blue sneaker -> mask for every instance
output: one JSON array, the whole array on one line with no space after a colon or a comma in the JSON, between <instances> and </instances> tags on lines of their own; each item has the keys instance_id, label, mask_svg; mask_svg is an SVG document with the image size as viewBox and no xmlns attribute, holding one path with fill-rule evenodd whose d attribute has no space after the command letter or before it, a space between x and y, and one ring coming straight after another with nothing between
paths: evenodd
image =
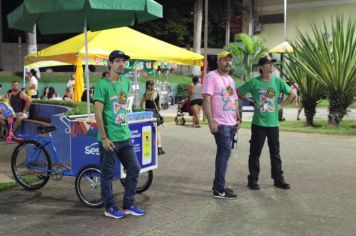
<instances>
[{"instance_id":1,"label":"blue sneaker","mask_svg":"<svg viewBox=\"0 0 356 236\"><path fill-rule=\"evenodd\" d=\"M104 214L105 214L105 216L117 219L122 218L126 215L125 213L115 208L110 208L106 210Z\"/></svg>"},{"instance_id":2,"label":"blue sneaker","mask_svg":"<svg viewBox=\"0 0 356 236\"><path fill-rule=\"evenodd\" d=\"M137 216L141 216L145 214L144 210L140 209L140 208L133 204L132 206L127 209L124 209L124 213L127 215L131 214L132 215Z\"/></svg>"}]
</instances>

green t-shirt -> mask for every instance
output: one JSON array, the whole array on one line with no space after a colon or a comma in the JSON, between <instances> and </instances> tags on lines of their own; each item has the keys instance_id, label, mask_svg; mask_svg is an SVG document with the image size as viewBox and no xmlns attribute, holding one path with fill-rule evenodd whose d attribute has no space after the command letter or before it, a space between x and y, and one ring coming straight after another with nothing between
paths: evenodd
<instances>
[{"instance_id":1,"label":"green t-shirt","mask_svg":"<svg viewBox=\"0 0 356 236\"><path fill-rule=\"evenodd\" d=\"M278 127L278 115L279 105L278 105L280 93L289 94L291 90L290 86L287 85L285 81L278 77L273 76L269 81L263 81L261 75L250 80L241 86L238 90L244 95L250 93L255 101L259 108L255 108L252 123L259 126L266 127Z\"/></svg>"},{"instance_id":2,"label":"green t-shirt","mask_svg":"<svg viewBox=\"0 0 356 236\"><path fill-rule=\"evenodd\" d=\"M128 127L126 104L128 94L130 86L130 82L128 78L124 76L121 77L121 82L112 82L108 79L102 79L97 83L95 88L93 100L101 102L104 104L103 113L103 119L104 127L106 134L110 140L114 142L119 141L123 141L127 140L131 137L131 133ZM101 141L101 138L99 132L97 137L98 141Z\"/></svg>"}]
</instances>

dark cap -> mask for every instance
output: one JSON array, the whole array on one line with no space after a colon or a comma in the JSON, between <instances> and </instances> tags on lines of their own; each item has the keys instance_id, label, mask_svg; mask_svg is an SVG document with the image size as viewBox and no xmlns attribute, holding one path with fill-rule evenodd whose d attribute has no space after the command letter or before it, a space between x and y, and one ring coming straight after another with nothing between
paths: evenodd
<instances>
[{"instance_id":1,"label":"dark cap","mask_svg":"<svg viewBox=\"0 0 356 236\"><path fill-rule=\"evenodd\" d=\"M116 58L123 58L125 61L130 59L130 56L126 55L124 52L117 50L115 50L111 52L109 56L109 61L114 62L112 61Z\"/></svg>"},{"instance_id":2,"label":"dark cap","mask_svg":"<svg viewBox=\"0 0 356 236\"><path fill-rule=\"evenodd\" d=\"M263 66L265 64L274 63L277 61L269 56L265 56L261 58L260 58L258 62L259 67L260 66Z\"/></svg>"}]
</instances>

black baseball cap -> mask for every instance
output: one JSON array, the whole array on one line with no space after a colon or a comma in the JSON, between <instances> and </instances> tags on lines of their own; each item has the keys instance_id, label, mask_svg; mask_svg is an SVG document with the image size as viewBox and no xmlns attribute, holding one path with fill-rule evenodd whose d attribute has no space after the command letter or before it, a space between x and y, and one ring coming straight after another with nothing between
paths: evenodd
<instances>
[{"instance_id":1,"label":"black baseball cap","mask_svg":"<svg viewBox=\"0 0 356 236\"><path fill-rule=\"evenodd\" d=\"M269 56L265 56L261 58L260 58L258 62L259 67L260 66L264 66L262 65L270 63L274 63L277 61Z\"/></svg>"},{"instance_id":2,"label":"black baseball cap","mask_svg":"<svg viewBox=\"0 0 356 236\"><path fill-rule=\"evenodd\" d=\"M112 61L116 58L123 58L125 61L130 59L130 56L126 55L124 52L117 50L115 50L111 52L109 56L109 61L114 62Z\"/></svg>"}]
</instances>

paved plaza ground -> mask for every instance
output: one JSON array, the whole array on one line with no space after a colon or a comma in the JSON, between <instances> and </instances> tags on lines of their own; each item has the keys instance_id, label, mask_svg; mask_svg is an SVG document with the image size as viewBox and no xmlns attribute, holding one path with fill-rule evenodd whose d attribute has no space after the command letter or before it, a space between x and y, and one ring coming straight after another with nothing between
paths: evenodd
<instances>
[{"instance_id":1,"label":"paved plaza ground","mask_svg":"<svg viewBox=\"0 0 356 236\"><path fill-rule=\"evenodd\" d=\"M153 184L147 192L137 196L137 204L146 210L147 214L143 217L130 216L117 220L107 218L103 216L104 209L90 209L80 203L75 193L73 177L65 177L60 181L50 180L45 187L37 191L26 191L20 188L0 192L0 235L148 235L260 235L267 236L290 235L331 235L356 235L356 200L356 156L355 151L356 137L332 136L304 134L281 132L281 152L286 179L293 187L287 191L274 188L270 173L270 166L267 147L264 149L261 159L260 191L251 191L246 186L250 130L244 128L240 131L237 149L233 151L227 176L228 186L238 192L237 200L219 200L212 198L211 188L214 170L215 142L206 125L199 129L189 126L177 126L169 123L162 130L163 144L167 154L159 157L158 169L154 171ZM0 172L10 176L10 154L14 146L0 142ZM117 201L121 206L123 190L118 181L114 185Z\"/></svg>"}]
</instances>

